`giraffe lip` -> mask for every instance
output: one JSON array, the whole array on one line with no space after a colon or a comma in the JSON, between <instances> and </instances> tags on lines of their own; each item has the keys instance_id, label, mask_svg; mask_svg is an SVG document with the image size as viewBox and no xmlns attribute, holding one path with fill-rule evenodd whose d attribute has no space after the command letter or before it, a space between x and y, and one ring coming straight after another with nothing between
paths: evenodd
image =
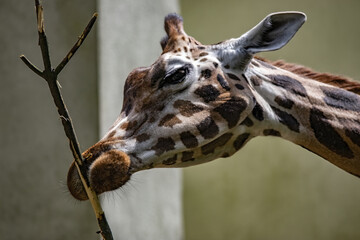
<instances>
[{"instance_id":1,"label":"giraffe lip","mask_svg":"<svg viewBox=\"0 0 360 240\"><path fill-rule=\"evenodd\" d=\"M87 157L85 163L87 166L87 177L91 187L97 195L105 192L114 190L122 186L130 179L131 175L130 170L129 172L131 162L129 156L125 153L119 150L111 149L104 152L94 152L91 150L97 149L96 143L92 148L88 149L83 155ZM88 197L82 183L76 167L73 161L68 172L67 181L68 188L72 196L77 199L82 201L88 199Z\"/></svg>"},{"instance_id":2,"label":"giraffe lip","mask_svg":"<svg viewBox=\"0 0 360 240\"><path fill-rule=\"evenodd\" d=\"M113 149L100 155L93 163L90 168L89 177L90 185L95 191L98 194L105 192L114 190L119 188L122 186L130 179L131 175L129 171L131 162L129 156L125 153L119 150Z\"/></svg>"}]
</instances>

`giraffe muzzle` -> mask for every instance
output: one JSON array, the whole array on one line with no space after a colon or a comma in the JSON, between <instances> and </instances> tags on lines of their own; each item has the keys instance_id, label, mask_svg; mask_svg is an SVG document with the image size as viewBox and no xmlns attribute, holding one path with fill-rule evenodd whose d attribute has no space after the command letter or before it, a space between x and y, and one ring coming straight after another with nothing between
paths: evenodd
<instances>
[{"instance_id":1,"label":"giraffe muzzle","mask_svg":"<svg viewBox=\"0 0 360 240\"><path fill-rule=\"evenodd\" d=\"M87 150L82 154L85 160L84 164L87 166L87 177L91 187L98 195L105 192L115 190L124 185L130 178L131 174L129 173L130 163L130 159L128 155L121 151L109 148L100 142ZM89 199L88 198L75 165L73 161L68 172L67 183L68 188L72 196L81 201Z\"/></svg>"}]
</instances>

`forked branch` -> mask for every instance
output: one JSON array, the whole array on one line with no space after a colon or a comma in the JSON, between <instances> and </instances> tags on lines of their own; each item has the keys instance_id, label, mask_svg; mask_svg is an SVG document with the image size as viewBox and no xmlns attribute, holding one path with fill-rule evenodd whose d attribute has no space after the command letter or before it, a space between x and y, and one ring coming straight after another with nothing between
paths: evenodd
<instances>
[{"instance_id":1,"label":"forked branch","mask_svg":"<svg viewBox=\"0 0 360 240\"><path fill-rule=\"evenodd\" d=\"M21 60L34 72L41 77L45 79L48 84L49 88L55 104L58 110L64 129L66 135L69 140L70 146L75 162L78 171L84 187L95 213L103 239L108 240L113 240L112 234L103 211L100 204L96 193L92 190L86 177L86 169L80 150L78 142L70 116L62 97L57 79L60 73L81 45L92 28L97 18L96 12L92 17L85 29L69 52L55 69L52 68L51 63L47 39L45 32L44 25L43 8L39 1L40 0L35 0L38 33L39 39L39 45L41 50L44 67L44 70L42 71L28 60L24 55L20 56Z\"/></svg>"}]
</instances>

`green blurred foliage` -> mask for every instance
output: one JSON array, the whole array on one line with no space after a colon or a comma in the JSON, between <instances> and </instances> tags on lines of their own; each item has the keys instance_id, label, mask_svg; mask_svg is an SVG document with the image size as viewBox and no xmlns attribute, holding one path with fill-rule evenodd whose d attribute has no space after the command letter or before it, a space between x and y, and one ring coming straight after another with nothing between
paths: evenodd
<instances>
[{"instance_id":1,"label":"green blurred foliage","mask_svg":"<svg viewBox=\"0 0 360 240\"><path fill-rule=\"evenodd\" d=\"M218 160L184 170L184 203L186 240L205 239L209 240L234 239L360 239L360 179L345 172L317 156L289 142L272 137L255 138L231 158ZM267 15L272 12L291 10L306 12L308 20L290 43L279 51L261 54L260 56L274 60L280 59L305 65L317 70L349 76L355 79L360 79L359 59L360 47L358 39L360 35L360 1L352 0L305 0L299 1L279 0L275 1L257 0L225 0L221 1L207 0L181 0L181 12L184 19L185 31L204 44L214 43L230 38L239 36L251 28Z\"/></svg>"}]
</instances>

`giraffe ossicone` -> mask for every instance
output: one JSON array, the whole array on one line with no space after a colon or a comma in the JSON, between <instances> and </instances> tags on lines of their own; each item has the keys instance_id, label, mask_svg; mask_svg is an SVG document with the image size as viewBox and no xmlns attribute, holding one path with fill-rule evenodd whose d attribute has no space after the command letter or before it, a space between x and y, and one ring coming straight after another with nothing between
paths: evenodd
<instances>
[{"instance_id":1,"label":"giraffe ossicone","mask_svg":"<svg viewBox=\"0 0 360 240\"><path fill-rule=\"evenodd\" d=\"M301 66L279 62L272 63L252 56L259 52L276 50L286 45L306 20L305 14L298 12L283 12L269 15L252 29L237 39L232 39L213 45L204 45L185 33L182 18L174 13L165 17L165 30L167 34L161 41L163 51L158 60L149 67L137 68L130 73L125 82L123 107L120 115L108 132L100 141L83 153L88 169L88 176L90 184L98 194L117 189L127 182L133 173L144 169L168 167L186 167L233 155L255 136L272 136L281 137L302 146L352 174L360 177L360 85L345 78L328 74L317 73ZM68 171L68 186L72 195L79 200L87 200L86 194L73 164Z\"/></svg>"}]
</instances>

